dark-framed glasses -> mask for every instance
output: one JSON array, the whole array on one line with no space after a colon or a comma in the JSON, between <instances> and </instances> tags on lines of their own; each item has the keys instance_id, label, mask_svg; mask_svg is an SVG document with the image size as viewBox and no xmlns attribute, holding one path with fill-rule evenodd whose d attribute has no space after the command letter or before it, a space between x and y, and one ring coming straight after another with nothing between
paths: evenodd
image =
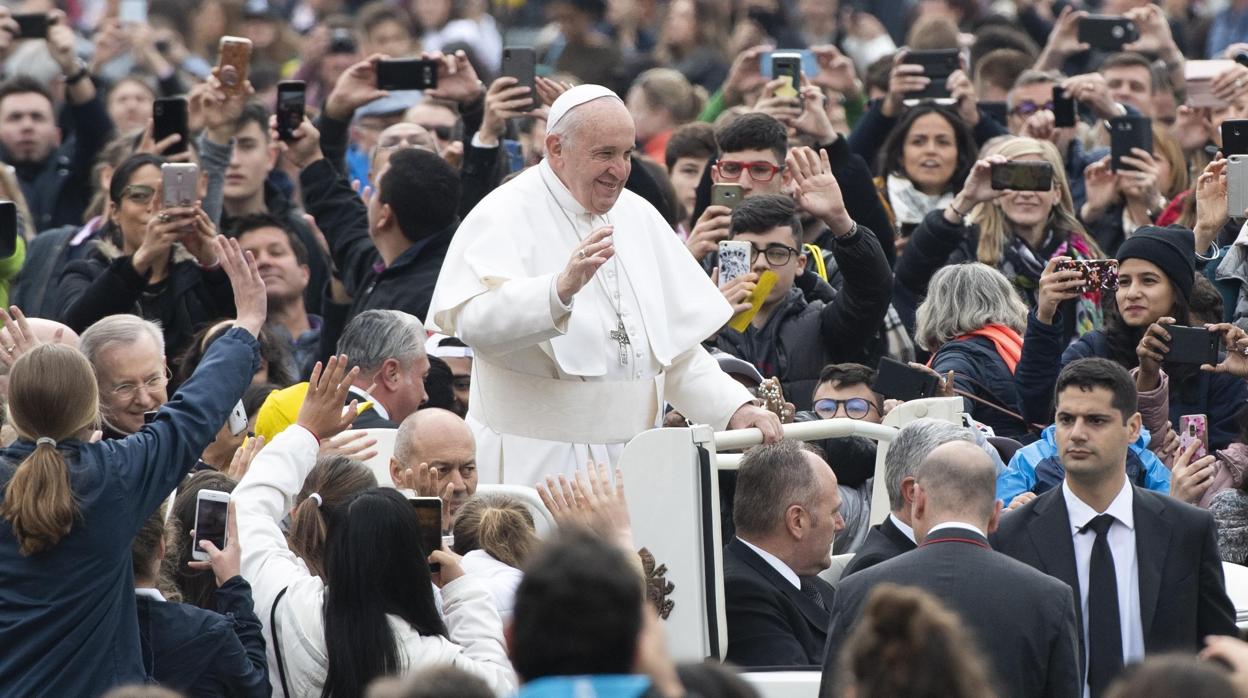
<instances>
[{"instance_id":1,"label":"dark-framed glasses","mask_svg":"<svg viewBox=\"0 0 1248 698\"><path fill-rule=\"evenodd\" d=\"M873 402L863 398L851 398L843 400L830 398L825 398L814 401L814 410L819 417L825 419L833 418L841 407L844 406L845 415L851 419L859 420L867 417L873 408L878 409Z\"/></svg>"},{"instance_id":2,"label":"dark-framed glasses","mask_svg":"<svg viewBox=\"0 0 1248 698\"><path fill-rule=\"evenodd\" d=\"M751 245L750 261L752 265L756 261L759 254L764 254L768 264L774 267L782 267L789 263L793 256L799 254L799 251L793 248L777 244L773 244L763 249Z\"/></svg>"}]
</instances>

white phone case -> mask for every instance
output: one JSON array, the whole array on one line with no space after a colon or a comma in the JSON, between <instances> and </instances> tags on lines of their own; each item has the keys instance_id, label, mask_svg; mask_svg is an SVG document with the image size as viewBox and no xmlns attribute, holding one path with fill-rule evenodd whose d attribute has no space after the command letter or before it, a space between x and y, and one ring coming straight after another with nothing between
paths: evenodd
<instances>
[{"instance_id":1,"label":"white phone case","mask_svg":"<svg viewBox=\"0 0 1248 698\"><path fill-rule=\"evenodd\" d=\"M722 288L738 278L750 274L750 266L751 244L745 241L728 240L719 242L719 286Z\"/></svg>"},{"instance_id":2,"label":"white phone case","mask_svg":"<svg viewBox=\"0 0 1248 698\"><path fill-rule=\"evenodd\" d=\"M198 167L190 163L166 163L161 166L162 178L162 206L166 208L177 207L189 207L195 202L198 188Z\"/></svg>"},{"instance_id":3,"label":"white phone case","mask_svg":"<svg viewBox=\"0 0 1248 698\"><path fill-rule=\"evenodd\" d=\"M1233 155L1228 158L1227 171L1227 183L1228 217L1236 219L1243 219L1248 208L1248 155Z\"/></svg>"},{"instance_id":4,"label":"white phone case","mask_svg":"<svg viewBox=\"0 0 1248 698\"><path fill-rule=\"evenodd\" d=\"M214 525L219 521L223 544L228 528L227 519L230 494L213 490L201 490L197 495L195 520L195 538L192 542L192 556L193 560L206 561L210 559L208 553L200 548L198 542L209 537L204 535L201 529L210 520Z\"/></svg>"}]
</instances>

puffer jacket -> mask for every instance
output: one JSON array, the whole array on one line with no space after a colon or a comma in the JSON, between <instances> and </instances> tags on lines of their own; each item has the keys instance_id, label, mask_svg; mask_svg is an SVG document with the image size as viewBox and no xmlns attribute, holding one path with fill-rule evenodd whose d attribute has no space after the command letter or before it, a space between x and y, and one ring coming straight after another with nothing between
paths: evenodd
<instances>
[{"instance_id":1,"label":"puffer jacket","mask_svg":"<svg viewBox=\"0 0 1248 698\"><path fill-rule=\"evenodd\" d=\"M1015 383L1007 365L988 338L973 336L948 342L938 349L932 360L931 367L943 375L953 370L955 388L962 393L966 393L1015 413L1020 411ZM1027 426L1022 420L1012 417L1001 410L964 397L965 410L975 420L993 429L994 435L1015 438L1027 434Z\"/></svg>"},{"instance_id":2,"label":"puffer jacket","mask_svg":"<svg viewBox=\"0 0 1248 698\"><path fill-rule=\"evenodd\" d=\"M1044 429L1039 440L1017 451L1004 471L997 478L997 498L1007 505L1018 495L1024 492L1041 494L1061 485L1064 478L1064 468L1058 455L1054 424ZM1151 438L1147 430L1142 428L1139 437L1129 445L1126 463L1127 479L1134 485L1168 495L1170 488L1170 472L1165 466L1147 447Z\"/></svg>"}]
</instances>

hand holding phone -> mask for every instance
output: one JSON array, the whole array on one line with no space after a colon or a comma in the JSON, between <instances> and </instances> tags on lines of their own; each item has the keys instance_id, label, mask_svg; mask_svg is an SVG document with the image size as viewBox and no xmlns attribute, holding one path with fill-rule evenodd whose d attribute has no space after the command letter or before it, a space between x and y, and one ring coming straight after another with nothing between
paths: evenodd
<instances>
[{"instance_id":1,"label":"hand holding phone","mask_svg":"<svg viewBox=\"0 0 1248 698\"><path fill-rule=\"evenodd\" d=\"M1054 85L1052 99L1055 128L1070 128L1076 126L1076 102L1074 98L1067 95L1066 90L1059 85Z\"/></svg>"},{"instance_id":2,"label":"hand holding phone","mask_svg":"<svg viewBox=\"0 0 1248 698\"><path fill-rule=\"evenodd\" d=\"M711 198L711 204L722 206L734 210L742 202L744 197L742 185L733 183L717 183L712 185Z\"/></svg>"},{"instance_id":3,"label":"hand holding phone","mask_svg":"<svg viewBox=\"0 0 1248 698\"><path fill-rule=\"evenodd\" d=\"M991 168L991 185L994 190L1033 191L1051 191L1053 186L1053 167L1046 161L1013 161L1001 163L993 162Z\"/></svg>"},{"instance_id":4,"label":"hand holding phone","mask_svg":"<svg viewBox=\"0 0 1248 698\"><path fill-rule=\"evenodd\" d=\"M250 39L237 37L223 36L219 44L219 71L218 78L221 84L222 91L231 96L239 96L245 94L252 51L252 43Z\"/></svg>"},{"instance_id":5,"label":"hand holding phone","mask_svg":"<svg viewBox=\"0 0 1248 698\"><path fill-rule=\"evenodd\" d=\"M198 198L198 183L199 175L198 166L192 163L165 163L161 165L162 185L162 208L191 207Z\"/></svg>"},{"instance_id":6,"label":"hand holding phone","mask_svg":"<svg viewBox=\"0 0 1248 698\"><path fill-rule=\"evenodd\" d=\"M1164 361L1173 364L1214 365L1218 363L1219 348L1222 336L1203 327L1191 327L1175 325L1165 325L1164 330L1169 335L1168 350L1164 356ZM1150 339L1147 334L1142 344Z\"/></svg>"},{"instance_id":7,"label":"hand holding phone","mask_svg":"<svg viewBox=\"0 0 1248 698\"><path fill-rule=\"evenodd\" d=\"M187 152L189 139L189 129L188 101L186 97L157 98L153 104L153 127L152 138L153 142L158 144L173 135L178 135L179 139L164 151L165 156Z\"/></svg>"},{"instance_id":8,"label":"hand holding phone","mask_svg":"<svg viewBox=\"0 0 1248 698\"><path fill-rule=\"evenodd\" d=\"M384 59L377 62L376 70L377 88L381 90L423 90L436 89L438 82L439 62L435 60L415 59Z\"/></svg>"},{"instance_id":9,"label":"hand holding phone","mask_svg":"<svg viewBox=\"0 0 1248 698\"><path fill-rule=\"evenodd\" d=\"M201 490L197 496L194 535L192 546L192 559L199 561L208 561L210 557L208 552L202 549L200 542L206 540L211 542L219 549L226 548L226 531L230 494L213 490Z\"/></svg>"},{"instance_id":10,"label":"hand holding phone","mask_svg":"<svg viewBox=\"0 0 1248 698\"><path fill-rule=\"evenodd\" d=\"M1193 444L1198 444L1192 460L1202 458L1208 454L1207 416L1203 414L1181 416L1179 422L1179 444L1180 452L1184 452Z\"/></svg>"},{"instance_id":11,"label":"hand holding phone","mask_svg":"<svg viewBox=\"0 0 1248 698\"><path fill-rule=\"evenodd\" d=\"M512 77L516 79L516 86L528 87L532 101L528 107L524 107L520 111L532 111L539 106L541 101L536 91L536 53L534 49L529 47L504 47L503 52L500 77Z\"/></svg>"},{"instance_id":12,"label":"hand holding phone","mask_svg":"<svg viewBox=\"0 0 1248 698\"><path fill-rule=\"evenodd\" d=\"M1109 119L1111 146L1111 169L1115 172L1135 169L1121 161L1123 157L1135 157L1131 154L1132 148L1139 148L1151 154L1153 153L1153 141L1151 119L1141 116L1124 116Z\"/></svg>"},{"instance_id":13,"label":"hand holding phone","mask_svg":"<svg viewBox=\"0 0 1248 698\"><path fill-rule=\"evenodd\" d=\"M417 517L420 528L422 551L426 558L442 548L443 504L439 497L413 497L408 499L412 505ZM430 562L430 569L434 572L440 571L438 563Z\"/></svg>"},{"instance_id":14,"label":"hand holding phone","mask_svg":"<svg viewBox=\"0 0 1248 698\"><path fill-rule=\"evenodd\" d=\"M921 65L923 69L923 76L929 79L927 86L921 90L907 93L905 97L907 101L929 99L941 101L953 99L947 84L948 78L961 67L960 60L960 51L956 49L937 49L935 50L907 50L902 63Z\"/></svg>"},{"instance_id":15,"label":"hand holding phone","mask_svg":"<svg viewBox=\"0 0 1248 698\"><path fill-rule=\"evenodd\" d=\"M905 401L940 396L940 377L933 373L915 368L907 364L886 356L881 358L877 366L876 377L871 387L873 391L887 398Z\"/></svg>"},{"instance_id":16,"label":"hand holding phone","mask_svg":"<svg viewBox=\"0 0 1248 698\"><path fill-rule=\"evenodd\" d=\"M41 13L30 13L26 14L17 14L13 15L13 19L17 22L19 29L18 39L46 39L49 25L49 19L47 14Z\"/></svg>"},{"instance_id":17,"label":"hand holding phone","mask_svg":"<svg viewBox=\"0 0 1248 698\"><path fill-rule=\"evenodd\" d=\"M718 251L719 275L718 284L720 288L724 288L737 279L750 273L752 246L750 242L734 240L725 240L720 242Z\"/></svg>"},{"instance_id":18,"label":"hand holding phone","mask_svg":"<svg viewBox=\"0 0 1248 698\"><path fill-rule=\"evenodd\" d=\"M802 57L800 53L778 52L772 54L771 59L772 76L776 79L783 79L788 82L775 90L774 95L778 97L799 100L799 109L800 105L799 94L802 84L801 79L801 63Z\"/></svg>"},{"instance_id":19,"label":"hand holding phone","mask_svg":"<svg viewBox=\"0 0 1248 698\"><path fill-rule=\"evenodd\" d=\"M304 121L306 94L306 85L303 81L291 80L279 82L277 88L277 101L276 118L278 137L284 142L291 142L294 138L293 133Z\"/></svg>"},{"instance_id":20,"label":"hand holding phone","mask_svg":"<svg viewBox=\"0 0 1248 698\"><path fill-rule=\"evenodd\" d=\"M1133 21L1123 16L1101 15L1090 15L1080 19L1078 23L1077 34L1078 41L1087 44L1093 48L1111 52L1120 51L1124 45L1138 41L1140 37L1138 29Z\"/></svg>"}]
</instances>

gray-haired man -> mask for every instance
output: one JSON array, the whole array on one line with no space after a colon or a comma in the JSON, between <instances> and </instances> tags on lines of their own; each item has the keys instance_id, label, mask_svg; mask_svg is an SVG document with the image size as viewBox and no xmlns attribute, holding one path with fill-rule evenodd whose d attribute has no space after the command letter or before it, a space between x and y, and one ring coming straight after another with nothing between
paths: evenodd
<instances>
[{"instance_id":1,"label":"gray-haired man","mask_svg":"<svg viewBox=\"0 0 1248 698\"><path fill-rule=\"evenodd\" d=\"M395 428L407 417L416 411L426 398L424 381L430 367L425 348L426 333L422 322L414 316L398 310L367 310L356 315L345 327L337 345L337 354L346 354L353 367L358 366L360 371L348 397L357 400L362 407L367 401L370 408L362 412L352 425L356 429L379 428Z\"/></svg>"}]
</instances>

